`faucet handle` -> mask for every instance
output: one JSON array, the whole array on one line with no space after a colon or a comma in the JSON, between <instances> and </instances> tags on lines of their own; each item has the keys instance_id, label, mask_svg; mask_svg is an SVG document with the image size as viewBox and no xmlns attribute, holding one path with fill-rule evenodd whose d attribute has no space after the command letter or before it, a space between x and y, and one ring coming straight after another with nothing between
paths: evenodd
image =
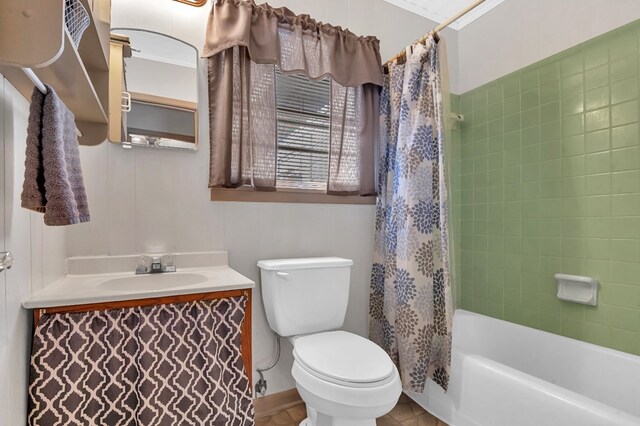
<instances>
[{"instance_id":1,"label":"faucet handle","mask_svg":"<svg viewBox=\"0 0 640 426\"><path fill-rule=\"evenodd\" d=\"M137 257L137 261L136 274L145 274L149 272L151 263L151 259L149 256L141 255Z\"/></svg>"},{"instance_id":2,"label":"faucet handle","mask_svg":"<svg viewBox=\"0 0 640 426\"><path fill-rule=\"evenodd\" d=\"M166 254L161 257L162 271L165 272L176 272L176 267L174 264L174 256L171 254Z\"/></svg>"}]
</instances>

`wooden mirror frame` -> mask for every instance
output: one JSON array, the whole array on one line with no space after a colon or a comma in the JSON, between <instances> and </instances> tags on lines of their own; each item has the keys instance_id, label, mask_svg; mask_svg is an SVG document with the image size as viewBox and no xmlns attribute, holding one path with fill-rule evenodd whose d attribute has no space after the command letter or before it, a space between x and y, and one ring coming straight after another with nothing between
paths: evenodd
<instances>
[{"instance_id":1,"label":"wooden mirror frame","mask_svg":"<svg viewBox=\"0 0 640 426\"><path fill-rule=\"evenodd\" d=\"M207 1L208 0L173 0L184 4L185 4L197 7L201 7L205 5Z\"/></svg>"}]
</instances>

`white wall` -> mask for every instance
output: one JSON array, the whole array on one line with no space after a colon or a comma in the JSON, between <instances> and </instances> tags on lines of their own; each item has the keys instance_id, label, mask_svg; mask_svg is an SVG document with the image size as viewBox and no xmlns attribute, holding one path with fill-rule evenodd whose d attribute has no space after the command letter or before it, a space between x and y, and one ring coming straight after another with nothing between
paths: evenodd
<instances>
[{"instance_id":1,"label":"white wall","mask_svg":"<svg viewBox=\"0 0 640 426\"><path fill-rule=\"evenodd\" d=\"M257 260L270 258L336 255L353 259L350 301L345 328L365 336L367 331L369 278L373 242L374 206L211 202L207 188L209 155L207 111L203 109L200 124L200 150L196 152L175 152L138 149L124 150L119 146L106 143L96 147L84 147L80 150L92 216L92 222L67 229L67 256L153 252L178 252L225 249L229 251L231 266L258 283L253 304L254 367L270 363L273 347L273 336L266 322L260 292ZM383 60L392 57L399 50L431 29L434 23L379 0L270 1L273 6L287 6L297 13L307 13L319 20L346 27L358 34L376 35L380 39ZM147 28L174 36L200 48L203 44L208 7L193 8L168 0L113 0L112 26ZM282 358L275 369L266 373L269 394L294 387L290 372L292 360L290 343L283 342ZM201 96L206 99L206 74L203 66L200 75L202 86ZM453 35L449 41L450 48L455 48L456 41Z\"/></svg>"},{"instance_id":2,"label":"white wall","mask_svg":"<svg viewBox=\"0 0 640 426\"><path fill-rule=\"evenodd\" d=\"M31 212L20 207L20 197L23 181L27 119L29 103L0 75L0 197L4 200L0 204L0 227L0 251L10 250L15 258L14 266L0 274L0 425L26 424L27 384L31 329L31 314L21 307L21 301L32 292L64 275L65 237L62 227L44 227L42 214Z\"/></svg>"},{"instance_id":3,"label":"white wall","mask_svg":"<svg viewBox=\"0 0 640 426\"><path fill-rule=\"evenodd\" d=\"M640 0L507 0L470 24L462 28L458 35L458 52L459 72L457 90L452 87L452 92L461 94L519 69L640 18Z\"/></svg>"}]
</instances>

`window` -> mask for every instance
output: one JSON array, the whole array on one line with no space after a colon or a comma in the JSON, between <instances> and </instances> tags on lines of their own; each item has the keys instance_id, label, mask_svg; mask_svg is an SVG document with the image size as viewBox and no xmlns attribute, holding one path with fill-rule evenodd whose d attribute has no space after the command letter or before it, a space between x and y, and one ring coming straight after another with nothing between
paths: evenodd
<instances>
[{"instance_id":1,"label":"window","mask_svg":"<svg viewBox=\"0 0 640 426\"><path fill-rule=\"evenodd\" d=\"M204 57L208 58L210 119L209 185L215 201L217 191L253 192L252 197L272 201L286 193L312 194L319 203L321 197L335 204L340 197L351 204L356 197L374 199L378 151L379 91L384 82L381 65L378 38L357 36L339 27L319 23L307 15L295 15L286 9L233 0L219 0L214 3L208 25ZM246 19L246 10L251 10L251 19ZM288 74L293 69L298 75ZM272 25L275 17L278 25Z\"/></svg>"},{"instance_id":2,"label":"window","mask_svg":"<svg viewBox=\"0 0 640 426\"><path fill-rule=\"evenodd\" d=\"M364 197L356 196L346 197L326 194L329 165L331 110L331 78L325 78L316 82L303 75L293 74L284 74L275 65L276 129L276 192L260 192L260 191L214 188L211 193L211 200L217 201L307 202L322 203L375 204L375 197ZM355 114L353 106L349 104L347 115Z\"/></svg>"},{"instance_id":3,"label":"window","mask_svg":"<svg viewBox=\"0 0 640 426\"><path fill-rule=\"evenodd\" d=\"M276 188L326 190L329 164L330 115L331 89L331 81L327 78L317 81L313 81L302 75L283 75L276 66L275 90L276 88L277 132Z\"/></svg>"}]
</instances>

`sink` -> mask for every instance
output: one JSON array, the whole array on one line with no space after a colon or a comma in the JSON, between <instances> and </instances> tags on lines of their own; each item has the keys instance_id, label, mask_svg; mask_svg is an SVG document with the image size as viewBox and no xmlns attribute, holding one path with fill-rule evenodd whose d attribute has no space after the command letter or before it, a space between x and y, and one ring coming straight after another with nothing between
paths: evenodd
<instances>
[{"instance_id":1,"label":"sink","mask_svg":"<svg viewBox=\"0 0 640 426\"><path fill-rule=\"evenodd\" d=\"M189 286L203 283L209 279L204 275L196 273L184 273L177 272L173 273L164 273L140 275L110 279L102 282L97 286L103 290L116 292L149 291L156 291Z\"/></svg>"},{"instance_id":2,"label":"sink","mask_svg":"<svg viewBox=\"0 0 640 426\"><path fill-rule=\"evenodd\" d=\"M238 293L255 287L254 282L229 267L227 263L227 252L205 252L203 253L179 253L174 255L175 264L179 268L177 272L135 275L134 271L138 260L138 255L84 257L80 258L69 258L68 263L68 274L47 285L23 300L23 306L28 309L42 309L54 307L95 304L200 294L233 291Z\"/></svg>"}]
</instances>

